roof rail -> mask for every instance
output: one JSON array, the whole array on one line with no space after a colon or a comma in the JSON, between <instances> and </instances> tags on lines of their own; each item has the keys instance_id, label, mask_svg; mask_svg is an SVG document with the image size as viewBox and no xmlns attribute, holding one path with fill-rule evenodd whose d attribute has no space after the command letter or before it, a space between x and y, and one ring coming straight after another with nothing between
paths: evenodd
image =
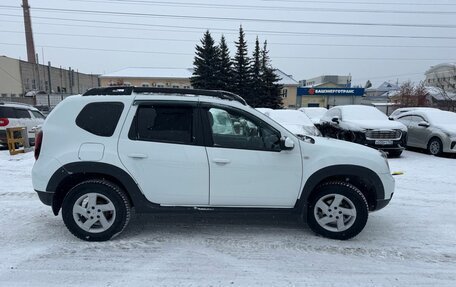
<instances>
[{"instance_id":1,"label":"roof rail","mask_svg":"<svg viewBox=\"0 0 456 287\"><path fill-rule=\"evenodd\" d=\"M190 89L170 88L144 87L122 86L116 87L107 87L93 88L84 93L83 96L110 95L130 95L134 92L135 93L142 93L144 94L153 93L176 94L199 95L216 97L221 99L237 101L244 105L247 105L246 101L240 96L233 93L221 90Z\"/></svg>"}]
</instances>

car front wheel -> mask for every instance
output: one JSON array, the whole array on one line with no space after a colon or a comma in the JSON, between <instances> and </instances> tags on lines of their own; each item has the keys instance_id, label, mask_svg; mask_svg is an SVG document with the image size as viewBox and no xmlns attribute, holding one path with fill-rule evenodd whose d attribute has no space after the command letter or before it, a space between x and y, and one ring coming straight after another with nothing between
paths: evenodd
<instances>
[{"instance_id":1,"label":"car front wheel","mask_svg":"<svg viewBox=\"0 0 456 287\"><path fill-rule=\"evenodd\" d=\"M62 206L62 216L65 224L72 234L81 239L88 241L105 241L122 232L128 223L130 216L130 203L125 193L117 185L105 180L88 180L78 184L71 189L65 197Z\"/></svg>"},{"instance_id":2,"label":"car front wheel","mask_svg":"<svg viewBox=\"0 0 456 287\"><path fill-rule=\"evenodd\" d=\"M443 148L441 140L437 138L433 138L429 141L428 146L428 152L433 155L437 156L442 154L442 152Z\"/></svg>"},{"instance_id":3,"label":"car front wheel","mask_svg":"<svg viewBox=\"0 0 456 287\"><path fill-rule=\"evenodd\" d=\"M361 232L366 224L368 216L368 207L367 200L358 188L349 183L340 181L334 181L325 183L319 186L312 195L309 201L307 218L309 227L316 233L329 238L343 240L349 239L355 236Z\"/></svg>"}]
</instances>

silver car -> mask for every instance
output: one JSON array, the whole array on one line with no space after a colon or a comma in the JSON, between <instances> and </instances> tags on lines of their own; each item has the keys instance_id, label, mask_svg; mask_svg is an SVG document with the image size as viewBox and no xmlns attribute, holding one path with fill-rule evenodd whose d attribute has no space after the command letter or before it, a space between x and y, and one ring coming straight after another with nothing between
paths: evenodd
<instances>
[{"instance_id":1,"label":"silver car","mask_svg":"<svg viewBox=\"0 0 456 287\"><path fill-rule=\"evenodd\" d=\"M440 155L443 153L456 153L456 113L452 112L443 111L436 109L423 109L421 110L415 110L403 113L395 120L402 123L408 127L408 137L407 146L425 149L432 155Z\"/></svg>"}]
</instances>

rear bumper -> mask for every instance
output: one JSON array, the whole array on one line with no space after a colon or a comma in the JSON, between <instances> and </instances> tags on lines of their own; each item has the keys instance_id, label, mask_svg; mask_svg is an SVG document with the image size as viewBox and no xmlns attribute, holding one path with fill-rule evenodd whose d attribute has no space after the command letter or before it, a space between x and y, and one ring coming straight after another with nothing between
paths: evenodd
<instances>
[{"instance_id":1,"label":"rear bumper","mask_svg":"<svg viewBox=\"0 0 456 287\"><path fill-rule=\"evenodd\" d=\"M36 191L41 202L46 205L51 206L52 204L54 193L54 192L43 191L35 190Z\"/></svg>"}]
</instances>

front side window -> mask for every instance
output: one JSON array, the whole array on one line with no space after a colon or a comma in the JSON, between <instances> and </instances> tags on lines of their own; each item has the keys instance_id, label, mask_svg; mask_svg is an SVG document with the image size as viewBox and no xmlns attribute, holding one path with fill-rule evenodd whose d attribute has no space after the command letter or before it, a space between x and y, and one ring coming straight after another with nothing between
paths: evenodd
<instances>
[{"instance_id":1,"label":"front side window","mask_svg":"<svg viewBox=\"0 0 456 287\"><path fill-rule=\"evenodd\" d=\"M190 144L194 143L193 112L193 107L189 106L153 105L140 105L138 109L129 133L129 138L133 140L164 142L186 144Z\"/></svg>"},{"instance_id":2,"label":"front side window","mask_svg":"<svg viewBox=\"0 0 456 287\"><path fill-rule=\"evenodd\" d=\"M403 124L407 126L411 125L410 124L411 116L406 116L399 118L396 120Z\"/></svg>"},{"instance_id":3,"label":"front side window","mask_svg":"<svg viewBox=\"0 0 456 287\"><path fill-rule=\"evenodd\" d=\"M207 112L212 133L213 146L218 147L257 150L280 151L280 133L276 131L271 127L264 123L259 122L242 113L232 110L227 110L219 108L209 108Z\"/></svg>"},{"instance_id":4,"label":"front side window","mask_svg":"<svg viewBox=\"0 0 456 287\"><path fill-rule=\"evenodd\" d=\"M32 111L34 110L31 111L35 118L42 119L46 118L39 112L37 111Z\"/></svg>"}]
</instances>

